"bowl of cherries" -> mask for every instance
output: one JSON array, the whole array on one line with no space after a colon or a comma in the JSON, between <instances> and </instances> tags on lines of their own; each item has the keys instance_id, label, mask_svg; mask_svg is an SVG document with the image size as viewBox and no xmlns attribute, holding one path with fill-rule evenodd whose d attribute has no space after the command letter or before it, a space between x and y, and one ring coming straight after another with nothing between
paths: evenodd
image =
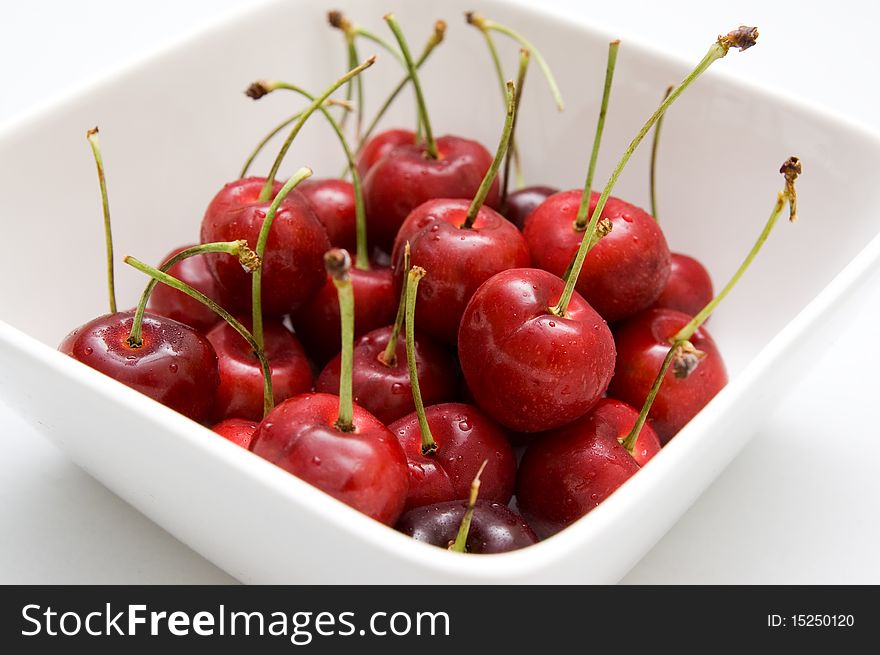
<instances>
[{"instance_id":1,"label":"bowl of cherries","mask_svg":"<svg viewBox=\"0 0 880 655\"><path fill-rule=\"evenodd\" d=\"M583 27L493 2L474 12L454 1L443 21L412 7L367 2L330 11L313 3L272 3L209 30L0 139L0 147L30 158L56 156L58 170L77 170L36 212L30 186L15 190L34 217L13 228L14 252L5 266L49 260L27 285L8 284L25 317L44 331L0 325L3 398L107 486L235 577L247 582L612 582L619 578L669 527L746 441L752 429L823 342L880 259L876 230L860 218L821 263L807 261L827 240L827 229L809 223L833 206L814 189L840 180L840 163L822 145L844 142L853 161L870 161L880 147L877 139L772 95L705 71L760 52L757 27L726 26L689 65ZM849 178L856 217L875 192ZM38 133L65 136L25 154L22 139ZM56 296L58 312L32 307L28 298ZM47 229L66 202L67 214L54 234ZM70 138L71 124L100 125ZM151 107L134 93L157 93Z\"/></svg>"}]
</instances>

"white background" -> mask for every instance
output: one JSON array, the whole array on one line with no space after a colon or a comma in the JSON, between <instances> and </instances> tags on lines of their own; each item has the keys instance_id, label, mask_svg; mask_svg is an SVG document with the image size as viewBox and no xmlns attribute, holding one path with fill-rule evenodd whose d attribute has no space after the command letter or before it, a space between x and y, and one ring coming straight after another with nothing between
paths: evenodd
<instances>
[{"instance_id":1,"label":"white background","mask_svg":"<svg viewBox=\"0 0 880 655\"><path fill-rule=\"evenodd\" d=\"M828 349L809 378L792 382L791 397L767 418L752 443L624 581L634 583L880 583L880 510L880 477L876 473L880 436L876 414L880 359L880 289L865 297L862 312ZM231 579L115 497L73 465L0 405L0 583L224 583ZM880 129L880 92L876 83L874 42L880 11L863 0L776 2L749 0L735 2L626 0L582 2L574 0L542 0L541 6L565 16L584 16L623 37L646 41L693 60L703 54L708 38L744 23L761 27L760 56L746 57L738 72ZM152 0L148 3L115 0L19 2L0 0L0 124L153 49L228 10L249 4L246 0ZM815 216L811 220L846 221L844 216Z\"/></svg>"}]
</instances>

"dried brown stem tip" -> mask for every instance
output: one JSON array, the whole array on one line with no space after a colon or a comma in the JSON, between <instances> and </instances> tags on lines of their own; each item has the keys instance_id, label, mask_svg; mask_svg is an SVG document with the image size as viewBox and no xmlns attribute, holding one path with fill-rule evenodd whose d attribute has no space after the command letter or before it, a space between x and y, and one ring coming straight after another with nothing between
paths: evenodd
<instances>
[{"instance_id":1,"label":"dried brown stem tip","mask_svg":"<svg viewBox=\"0 0 880 655\"><path fill-rule=\"evenodd\" d=\"M99 133L99 129L97 125L95 127L88 130L87 131L87 138L89 138Z\"/></svg>"},{"instance_id":2,"label":"dried brown stem tip","mask_svg":"<svg viewBox=\"0 0 880 655\"><path fill-rule=\"evenodd\" d=\"M340 10L330 10L327 14L328 23L335 28L347 32L351 29L351 23Z\"/></svg>"},{"instance_id":3,"label":"dried brown stem tip","mask_svg":"<svg viewBox=\"0 0 880 655\"><path fill-rule=\"evenodd\" d=\"M271 92L271 84L263 79L252 83L245 91L245 95L255 100L259 99Z\"/></svg>"},{"instance_id":4,"label":"dried brown stem tip","mask_svg":"<svg viewBox=\"0 0 880 655\"><path fill-rule=\"evenodd\" d=\"M447 29L447 24L445 20L440 19L435 21L434 28L434 38L441 42L443 38Z\"/></svg>"},{"instance_id":5,"label":"dried brown stem tip","mask_svg":"<svg viewBox=\"0 0 880 655\"><path fill-rule=\"evenodd\" d=\"M261 258L253 250L249 248L247 242L242 240L238 242L239 244L239 261L246 272L252 272L261 267Z\"/></svg>"},{"instance_id":6,"label":"dried brown stem tip","mask_svg":"<svg viewBox=\"0 0 880 655\"><path fill-rule=\"evenodd\" d=\"M484 29L486 19L483 15L478 12L474 11L465 11L466 22L481 29Z\"/></svg>"},{"instance_id":7,"label":"dried brown stem tip","mask_svg":"<svg viewBox=\"0 0 880 655\"><path fill-rule=\"evenodd\" d=\"M785 192L789 201L790 215L789 220L794 223L797 219L797 195L795 185L795 181L798 176L802 174L802 165L800 159L795 156L791 156L781 165L780 172L785 178Z\"/></svg>"},{"instance_id":8,"label":"dried brown stem tip","mask_svg":"<svg viewBox=\"0 0 880 655\"><path fill-rule=\"evenodd\" d=\"M742 51L748 49L756 44L759 33L756 27L741 26L735 30L730 32L726 35L718 37L718 43L728 48L733 47L737 48Z\"/></svg>"},{"instance_id":9,"label":"dried brown stem tip","mask_svg":"<svg viewBox=\"0 0 880 655\"><path fill-rule=\"evenodd\" d=\"M673 361L673 369L675 377L681 379L687 378L698 366L700 361L706 357L706 353L698 350L689 342L685 342L679 346L678 352Z\"/></svg>"},{"instance_id":10,"label":"dried brown stem tip","mask_svg":"<svg viewBox=\"0 0 880 655\"><path fill-rule=\"evenodd\" d=\"M350 255L345 249L333 249L326 252L324 256L324 263L326 271L331 278L337 281L343 281L348 279L350 274L351 264L352 264Z\"/></svg>"}]
</instances>

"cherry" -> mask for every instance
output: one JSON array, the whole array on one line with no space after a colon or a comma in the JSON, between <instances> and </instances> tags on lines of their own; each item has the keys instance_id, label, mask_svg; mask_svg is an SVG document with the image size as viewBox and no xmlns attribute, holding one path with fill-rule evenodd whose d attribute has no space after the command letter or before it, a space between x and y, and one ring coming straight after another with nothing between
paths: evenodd
<instances>
[{"instance_id":1,"label":"cherry","mask_svg":"<svg viewBox=\"0 0 880 655\"><path fill-rule=\"evenodd\" d=\"M214 196L206 209L203 219L203 224L207 222L214 223L222 223L228 220L225 215L230 212L236 211L260 202L260 196L267 181L266 177L247 177L228 182ZM272 198L280 191L282 184L277 181L273 181L271 192Z\"/></svg>"},{"instance_id":2,"label":"cherry","mask_svg":"<svg viewBox=\"0 0 880 655\"><path fill-rule=\"evenodd\" d=\"M213 426L211 430L228 440L246 449L248 449L260 422L237 418L228 418Z\"/></svg>"},{"instance_id":3,"label":"cherry","mask_svg":"<svg viewBox=\"0 0 880 655\"><path fill-rule=\"evenodd\" d=\"M309 201L316 216L326 230L330 243L334 247L342 248L354 251L356 247L356 233L355 194L353 185L349 181L338 179L328 179L314 180L310 179L302 183L298 188L301 194Z\"/></svg>"},{"instance_id":4,"label":"cherry","mask_svg":"<svg viewBox=\"0 0 880 655\"><path fill-rule=\"evenodd\" d=\"M199 331L204 333L222 321L212 310L182 293L165 285L158 285L151 294L148 308L152 313L167 317L190 326ZM167 269L169 273L223 305L229 304L224 294L211 273L203 257L192 257L181 261ZM183 251L196 246L188 245L171 251L162 261L166 261Z\"/></svg>"},{"instance_id":5,"label":"cherry","mask_svg":"<svg viewBox=\"0 0 880 655\"><path fill-rule=\"evenodd\" d=\"M671 259L670 275L664 288L652 307L673 309L693 316L712 300L714 294L712 282L708 272L699 261L687 255L672 252Z\"/></svg>"},{"instance_id":6,"label":"cherry","mask_svg":"<svg viewBox=\"0 0 880 655\"><path fill-rule=\"evenodd\" d=\"M522 188L507 195L505 208L502 213L507 219L521 230L525 228L526 221L533 211L549 197L559 192L558 188L547 186L540 185Z\"/></svg>"},{"instance_id":7,"label":"cherry","mask_svg":"<svg viewBox=\"0 0 880 655\"><path fill-rule=\"evenodd\" d=\"M396 128L383 131L366 141L361 151L358 161L358 170L362 177L366 178L369 172L375 165L398 147L406 145L412 145L416 143L416 135L412 130Z\"/></svg>"},{"instance_id":8,"label":"cherry","mask_svg":"<svg viewBox=\"0 0 880 655\"><path fill-rule=\"evenodd\" d=\"M641 424L631 449L625 441L632 431L638 420L639 411L627 403L611 398L602 398L591 411L595 421L604 422L606 428L615 432L617 440L629 450L633 458L641 468L661 450L661 444L659 439L649 424Z\"/></svg>"},{"instance_id":9,"label":"cherry","mask_svg":"<svg viewBox=\"0 0 880 655\"><path fill-rule=\"evenodd\" d=\"M220 383L215 394L214 417L218 419L234 417L249 420L259 420L263 414L263 375L260 362L249 343L228 324L223 321L206 335L217 354L219 362ZM305 353L297 338L280 321L270 320L264 324L264 354L270 363L274 402L277 403L289 397L312 390L313 384L312 370ZM246 326L249 321L241 320Z\"/></svg>"}]
</instances>

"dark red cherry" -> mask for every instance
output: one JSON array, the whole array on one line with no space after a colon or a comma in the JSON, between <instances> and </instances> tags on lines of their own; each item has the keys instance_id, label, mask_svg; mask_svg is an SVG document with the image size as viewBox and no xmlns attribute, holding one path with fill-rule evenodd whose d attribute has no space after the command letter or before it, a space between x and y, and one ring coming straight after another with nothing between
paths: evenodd
<instances>
[{"instance_id":1,"label":"dark red cherry","mask_svg":"<svg viewBox=\"0 0 880 655\"><path fill-rule=\"evenodd\" d=\"M501 553L519 549L537 543L538 538L523 518L502 504L481 499L476 502L465 549L468 553L481 554ZM406 512L399 520L396 529L414 539L446 549L456 538L463 517L468 507L468 500L456 500L433 505L417 507Z\"/></svg>"},{"instance_id":2,"label":"dark red cherry","mask_svg":"<svg viewBox=\"0 0 880 655\"><path fill-rule=\"evenodd\" d=\"M498 424L475 407L460 403L445 403L426 407L425 415L437 448L436 452L428 455L422 454L422 438L418 418L415 412L391 424L389 428L400 441L408 460L410 483L405 509L459 499L466 499L470 492L472 482L483 462L487 464L480 477L480 499L507 504L512 496L516 474L516 459L506 433Z\"/></svg>"},{"instance_id":3,"label":"dark red cherry","mask_svg":"<svg viewBox=\"0 0 880 655\"><path fill-rule=\"evenodd\" d=\"M392 326L387 326L369 332L355 341L353 359L353 397L355 402L378 418L383 423L388 425L415 410L407 365L405 335L401 331L397 341L395 362L391 367L379 359L391 338ZM418 334L415 343L416 364L424 403L433 404L453 400L456 394L457 374L454 358L446 350L427 335ZM341 357L337 355L327 365L317 379L316 390L320 392L333 393L339 390Z\"/></svg>"},{"instance_id":4,"label":"dark red cherry","mask_svg":"<svg viewBox=\"0 0 880 655\"><path fill-rule=\"evenodd\" d=\"M524 188L514 191L508 195L504 212L505 217L520 229L524 229L526 221L533 211L550 196L560 191L556 188L538 185Z\"/></svg>"},{"instance_id":5,"label":"dark red cherry","mask_svg":"<svg viewBox=\"0 0 880 655\"><path fill-rule=\"evenodd\" d=\"M608 393L634 406L642 406L671 346L670 339L691 320L691 316L674 310L661 308L646 311L619 326L615 334L618 352L616 371ZM652 406L648 421L664 445L686 424L726 385L728 378L723 360L712 338L704 328L699 328L690 340L696 349L707 355L687 378L677 378L672 367L667 373Z\"/></svg>"},{"instance_id":6,"label":"dark red cherry","mask_svg":"<svg viewBox=\"0 0 880 655\"><path fill-rule=\"evenodd\" d=\"M714 298L714 292L711 278L703 265L697 260L687 255L672 252L670 274L662 293L652 306L673 309L694 316Z\"/></svg>"},{"instance_id":7,"label":"dark red cherry","mask_svg":"<svg viewBox=\"0 0 880 655\"><path fill-rule=\"evenodd\" d=\"M553 535L594 509L638 470L639 466L624 446L618 441L619 431L614 424L603 417L601 412L592 411L569 425L555 429L540 437L527 448L522 458L517 479L517 506L536 533L543 538Z\"/></svg>"},{"instance_id":8,"label":"dark red cherry","mask_svg":"<svg viewBox=\"0 0 880 655\"><path fill-rule=\"evenodd\" d=\"M364 194L371 239L380 247L390 248L403 222L414 209L426 201L437 198L473 198L493 161L493 156L478 142L454 136L445 136L437 139L439 158L433 159L428 156L424 145L401 145L390 152L371 168L364 181ZM485 202L492 207L497 207L499 199L498 183L495 179Z\"/></svg>"},{"instance_id":9,"label":"dark red cherry","mask_svg":"<svg viewBox=\"0 0 880 655\"><path fill-rule=\"evenodd\" d=\"M664 236L657 222L643 210L617 198L610 197L601 215L611 221L612 229L589 253L579 276L576 288L597 312L610 322L619 321L648 307L658 298L666 284L670 269L670 253ZM561 276L568 269L585 233L574 228L582 191L572 190L558 193L550 197L531 214L524 231L535 266ZM588 217L597 204L599 194L592 192Z\"/></svg>"},{"instance_id":10,"label":"dark red cherry","mask_svg":"<svg viewBox=\"0 0 880 655\"><path fill-rule=\"evenodd\" d=\"M413 145L416 141L415 132L405 129L390 129L379 133L368 140L361 152L357 165L360 176L364 178L373 166L397 147L403 145Z\"/></svg>"},{"instance_id":11,"label":"dark red cherry","mask_svg":"<svg viewBox=\"0 0 880 655\"><path fill-rule=\"evenodd\" d=\"M354 432L344 432L336 427L340 398L331 394L313 393L294 397L282 402L263 420L254 436L251 451L367 515L388 525L394 525L401 514L407 496L408 480L406 458L398 441L385 425L365 410L355 405L353 409Z\"/></svg>"},{"instance_id":12,"label":"dark red cherry","mask_svg":"<svg viewBox=\"0 0 880 655\"><path fill-rule=\"evenodd\" d=\"M212 310L181 292L163 284L158 284L152 292L149 299L148 308L152 313L167 317L190 326L203 333L207 332L221 320ZM224 307L229 303L224 293L209 270L203 256L188 258L171 267L167 272L202 293ZM187 245L170 252L162 261L166 261L180 252L193 246Z\"/></svg>"},{"instance_id":13,"label":"dark red cherry","mask_svg":"<svg viewBox=\"0 0 880 655\"><path fill-rule=\"evenodd\" d=\"M602 398L590 412L595 422L604 424L603 429L615 433L618 441L622 442L626 439L636 423L639 413L634 407L621 401L610 398ZM638 465L643 466L655 455L661 450L661 443L654 430L646 423L640 431L631 454Z\"/></svg>"},{"instance_id":14,"label":"dark red cherry","mask_svg":"<svg viewBox=\"0 0 880 655\"><path fill-rule=\"evenodd\" d=\"M313 359L321 366L341 350L341 335L339 305L336 289L330 277L325 275L325 284L313 297L291 316L296 333ZM395 288L390 268L374 267L368 270L363 270L353 267L350 272L354 295L355 337L394 322L399 295Z\"/></svg>"},{"instance_id":15,"label":"dark red cherry","mask_svg":"<svg viewBox=\"0 0 880 655\"><path fill-rule=\"evenodd\" d=\"M263 375L259 360L245 339L224 321L206 335L217 353L219 361L220 383L216 391L214 415L216 419L234 417L259 421L263 416ZM268 320L264 322L264 349L272 374L273 396L276 403L295 395L310 391L313 385L312 371L305 353L297 338L280 321ZM242 317L241 322L250 329L251 321Z\"/></svg>"},{"instance_id":16,"label":"dark red cherry","mask_svg":"<svg viewBox=\"0 0 880 655\"><path fill-rule=\"evenodd\" d=\"M306 199L294 189L280 205L270 232L263 261L262 298L262 310L266 316L280 316L294 310L310 299L326 281L322 256L331 247L326 232ZM202 222L201 239L203 243L244 239L252 249L256 247L257 238L271 203L255 201L228 207L223 211L216 211L212 202ZM220 254L208 254L205 258L212 273L231 301L232 308L247 312L251 305L251 277L236 259ZM241 197L249 197L242 190ZM227 194L226 188L219 194Z\"/></svg>"},{"instance_id":17,"label":"dark red cherry","mask_svg":"<svg viewBox=\"0 0 880 655\"><path fill-rule=\"evenodd\" d=\"M427 272L419 287L418 298L419 329L447 343L455 344L462 315L469 300L479 286L495 274L508 269L526 267L530 264L529 250L521 233L508 221L495 211L485 206L480 209L471 228L462 228L471 201L462 199L436 199L427 201L412 211L400 229L392 253L395 279L399 289L406 273L403 269L403 254L406 243L410 243L412 264L423 267Z\"/></svg>"},{"instance_id":18,"label":"dark red cherry","mask_svg":"<svg viewBox=\"0 0 880 655\"><path fill-rule=\"evenodd\" d=\"M217 220L228 211L234 210L258 202L263 187L266 181L266 177L251 177L235 180L226 184L213 198L206 209L205 218L210 217L211 221ZM282 183L276 180L273 185L272 197L282 188Z\"/></svg>"},{"instance_id":19,"label":"dark red cherry","mask_svg":"<svg viewBox=\"0 0 880 655\"><path fill-rule=\"evenodd\" d=\"M145 313L142 325L142 346L135 348L128 344L135 312L128 311L101 316L90 321L66 336L59 346L60 351L196 421L206 418L211 408L215 391L219 383L217 356L209 341L193 328L168 318Z\"/></svg>"},{"instance_id":20,"label":"dark red cherry","mask_svg":"<svg viewBox=\"0 0 880 655\"><path fill-rule=\"evenodd\" d=\"M564 317L555 316L547 310L559 301L564 285L563 281L548 272L536 269L513 269L493 276L476 291L464 313L458 338L460 363L467 383L479 406L493 418L511 429L522 432L544 431L570 422L586 413L605 392L614 370L615 354L614 340L605 321L577 292L573 293Z\"/></svg>"},{"instance_id":21,"label":"dark red cherry","mask_svg":"<svg viewBox=\"0 0 880 655\"><path fill-rule=\"evenodd\" d=\"M212 430L226 439L244 448L248 449L260 421L255 421L237 418L228 418L213 426Z\"/></svg>"},{"instance_id":22,"label":"dark red cherry","mask_svg":"<svg viewBox=\"0 0 880 655\"><path fill-rule=\"evenodd\" d=\"M351 182L345 180L332 178L315 180L311 179L305 180L297 186L297 190L304 195L311 205L318 219L323 225L328 235L330 243L333 247L343 248L352 252L356 252L356 221L354 188Z\"/></svg>"}]
</instances>

